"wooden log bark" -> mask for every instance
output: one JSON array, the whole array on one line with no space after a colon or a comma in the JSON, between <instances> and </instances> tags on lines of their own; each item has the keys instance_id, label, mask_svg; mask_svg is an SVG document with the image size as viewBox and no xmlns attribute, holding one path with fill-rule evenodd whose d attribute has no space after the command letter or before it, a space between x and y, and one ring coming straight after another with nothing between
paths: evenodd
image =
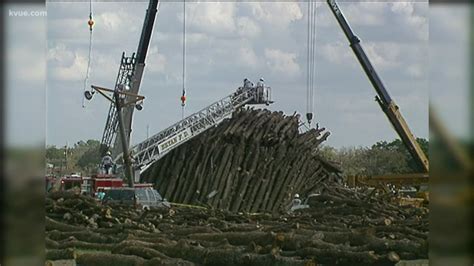
<instances>
[{"instance_id":1,"label":"wooden log bark","mask_svg":"<svg viewBox=\"0 0 474 266\"><path fill-rule=\"evenodd\" d=\"M76 259L77 255L73 248L68 248L66 249L47 249L45 253L45 259L54 261L55 260L71 260Z\"/></svg>"},{"instance_id":2,"label":"wooden log bark","mask_svg":"<svg viewBox=\"0 0 474 266\"><path fill-rule=\"evenodd\" d=\"M297 193L304 187L304 191L309 193L309 188L318 189L317 181L327 177L327 173L339 172L318 162L324 159L314 156L314 151L325 139L324 128L313 129L303 134L298 133L299 115L286 116L281 112L271 112L267 110L242 110L235 113L232 118L181 146L171 152L147 171L143 176L159 174L159 177L147 177L146 180L156 180L156 184L160 192L166 197L171 200L183 203L191 203L206 204L215 208L236 211L270 211L277 212L283 209L282 204L288 204L292 194ZM312 158L306 162L312 164L305 172L293 171L295 167L301 168L301 161L307 158ZM167 170L154 171L154 167ZM212 193L213 197L207 198Z\"/></svg>"},{"instance_id":3,"label":"wooden log bark","mask_svg":"<svg viewBox=\"0 0 474 266\"><path fill-rule=\"evenodd\" d=\"M131 255L114 254L100 253L86 253L77 257L76 261L78 265L97 266L137 266L145 264L145 259L137 256Z\"/></svg>"}]
</instances>

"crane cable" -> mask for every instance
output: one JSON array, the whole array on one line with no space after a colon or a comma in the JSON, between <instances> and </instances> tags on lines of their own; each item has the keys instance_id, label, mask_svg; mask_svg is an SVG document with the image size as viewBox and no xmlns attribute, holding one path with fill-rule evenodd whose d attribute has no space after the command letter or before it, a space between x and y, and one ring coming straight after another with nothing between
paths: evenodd
<instances>
[{"instance_id":1,"label":"crane cable","mask_svg":"<svg viewBox=\"0 0 474 266\"><path fill-rule=\"evenodd\" d=\"M313 26L312 31L313 29L312 36L312 59L311 57L312 63L312 67L311 76L312 76L311 80L310 101L310 110L312 114L314 110L314 102L315 72L315 66L316 58L315 60L316 54L316 12L317 14L316 7L316 1L312 1L313 3L313 11L312 24Z\"/></svg>"},{"instance_id":2,"label":"crane cable","mask_svg":"<svg viewBox=\"0 0 474 266\"><path fill-rule=\"evenodd\" d=\"M88 23L89 29L89 42L88 57L88 61L85 79L84 78L84 83L83 94L85 93L87 89L87 85L89 78L90 71L91 65L92 44L93 27L94 23L94 22L92 14L92 0L90 0L89 3L89 12L90 10ZM84 101L84 97L82 97L82 108L86 107L85 106Z\"/></svg>"},{"instance_id":3,"label":"crane cable","mask_svg":"<svg viewBox=\"0 0 474 266\"><path fill-rule=\"evenodd\" d=\"M306 102L306 116L308 124L310 127L312 115L311 110L311 76L311 69L312 63L311 65L312 51L312 46L311 42L312 38L312 18L313 14L312 9L313 5L311 0L309 0L308 3L308 16L307 49L307 81Z\"/></svg>"},{"instance_id":4,"label":"crane cable","mask_svg":"<svg viewBox=\"0 0 474 266\"><path fill-rule=\"evenodd\" d=\"M183 1L183 60L182 81L183 83L181 99L182 115L182 119L184 119L186 100L186 5L186 1Z\"/></svg>"},{"instance_id":5,"label":"crane cable","mask_svg":"<svg viewBox=\"0 0 474 266\"><path fill-rule=\"evenodd\" d=\"M181 100L182 112L182 119L184 119L185 112L186 98L186 46L186 10L185 1L183 1L183 72L183 83L182 94L180 100ZM191 24L194 20L195 15L198 8L194 8L194 11L193 11L189 20ZM199 4L199 1L196 3Z\"/></svg>"},{"instance_id":6,"label":"crane cable","mask_svg":"<svg viewBox=\"0 0 474 266\"><path fill-rule=\"evenodd\" d=\"M306 118L309 126L311 125L311 121L313 117L314 95L315 71L315 60L316 28L316 3L312 0L308 0L308 21L307 44L307 80L306 103Z\"/></svg>"}]
</instances>

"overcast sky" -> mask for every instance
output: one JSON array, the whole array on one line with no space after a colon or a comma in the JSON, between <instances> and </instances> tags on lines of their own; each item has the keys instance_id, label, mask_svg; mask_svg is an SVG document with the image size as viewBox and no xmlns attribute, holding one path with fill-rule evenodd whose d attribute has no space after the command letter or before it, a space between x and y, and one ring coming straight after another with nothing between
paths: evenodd
<instances>
[{"instance_id":1,"label":"overcast sky","mask_svg":"<svg viewBox=\"0 0 474 266\"><path fill-rule=\"evenodd\" d=\"M246 3L219 2L215 3L187 3L187 115L235 91L245 77L255 81L262 76L272 88L274 104L269 108L291 114L295 111L305 114L306 92L306 65L307 3L270 3L250 2ZM428 137L428 91L429 53L429 23L437 20L445 22L442 18L429 18L428 2L408 3L339 3L354 31L362 40L363 46L413 131L419 137ZM315 116L314 120L332 132L327 144L338 147L370 145L380 140L391 140L397 137L374 98L375 93L332 14L324 2L317 9ZM101 139L109 103L97 96L82 109L83 83L87 66L88 38L87 22L89 11L89 3L47 3L47 105L46 143L56 145L71 144L80 140ZM180 97L182 85L182 3L163 2L160 7L151 43L140 93L146 96L144 110L135 112L132 143L145 139L147 124L151 135L181 119ZM137 48L147 2L135 3L93 3L94 21L93 54L90 84L113 88L122 51L131 54ZM456 28L440 28L442 33Z\"/></svg>"}]
</instances>

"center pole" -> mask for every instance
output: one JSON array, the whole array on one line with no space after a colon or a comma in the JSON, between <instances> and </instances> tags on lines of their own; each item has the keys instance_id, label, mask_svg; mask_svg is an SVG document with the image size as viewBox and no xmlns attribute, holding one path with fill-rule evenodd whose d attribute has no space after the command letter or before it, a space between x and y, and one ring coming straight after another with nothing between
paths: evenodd
<instances>
[{"instance_id":1,"label":"center pole","mask_svg":"<svg viewBox=\"0 0 474 266\"><path fill-rule=\"evenodd\" d=\"M132 172L130 156L129 152L127 139L125 133L125 129L123 121L122 110L121 101L119 92L115 89L114 96L116 109L118 117L118 121L119 125L120 135L122 146L123 156L125 171L125 175L127 179L129 187L134 187L133 172Z\"/></svg>"}]
</instances>

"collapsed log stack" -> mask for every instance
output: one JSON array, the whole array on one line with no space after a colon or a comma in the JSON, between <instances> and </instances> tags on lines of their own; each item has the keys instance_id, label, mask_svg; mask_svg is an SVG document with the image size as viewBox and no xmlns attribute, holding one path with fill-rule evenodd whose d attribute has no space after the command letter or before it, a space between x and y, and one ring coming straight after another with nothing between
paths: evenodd
<instances>
[{"instance_id":1,"label":"collapsed log stack","mask_svg":"<svg viewBox=\"0 0 474 266\"><path fill-rule=\"evenodd\" d=\"M174 206L170 209L152 210L137 210L129 206L104 206L89 197L61 192L50 193L46 200L46 258L52 262L67 259L76 261L77 265L251 265L394 265L401 260L424 259L428 257L428 209L394 205L384 198L362 191L355 191L337 185L328 187L323 184L321 194L310 198L309 208L281 215L273 215L266 213L235 213L217 209Z\"/></svg>"},{"instance_id":2,"label":"collapsed log stack","mask_svg":"<svg viewBox=\"0 0 474 266\"><path fill-rule=\"evenodd\" d=\"M270 212L279 212L287 207L295 193L306 195L315 190L324 182L332 182L338 179L339 170L318 156L317 148L330 134L323 128L312 129L302 134L298 132L299 115L286 116L281 112L271 112L267 110L242 110L235 113L233 117L177 148L164 157L143 174L143 181L156 184L156 188L164 197L173 202L205 205L234 212L240 211L251 212L265 211Z\"/></svg>"}]
</instances>

